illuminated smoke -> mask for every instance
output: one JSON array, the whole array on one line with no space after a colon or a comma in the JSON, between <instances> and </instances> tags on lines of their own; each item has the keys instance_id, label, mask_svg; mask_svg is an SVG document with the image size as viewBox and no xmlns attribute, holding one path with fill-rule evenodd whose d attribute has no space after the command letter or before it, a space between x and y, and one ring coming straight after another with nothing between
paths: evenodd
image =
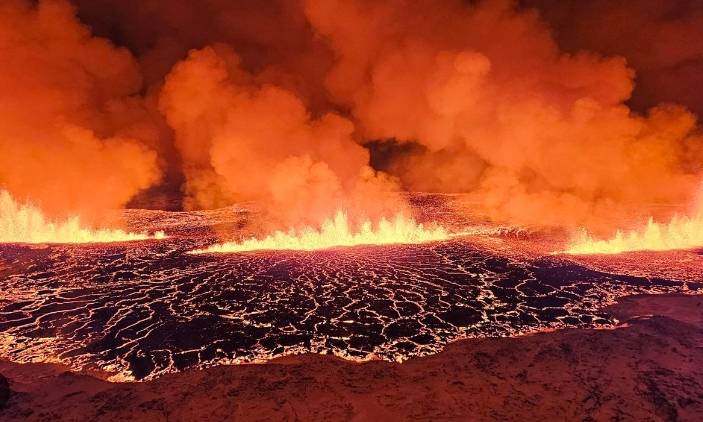
<instances>
[{"instance_id":1,"label":"illuminated smoke","mask_svg":"<svg viewBox=\"0 0 703 422\"><path fill-rule=\"evenodd\" d=\"M316 118L310 115L302 101L292 92L277 86L257 83L251 75L241 69L238 56L225 46L191 51L188 58L177 65L167 77L161 96L161 108L175 131L176 144L182 156L186 178L187 205L191 208L220 206L243 200L259 200L268 205L269 215L286 224L316 224L340 208L354 212L355 216L374 217L396 210L398 202L393 193L397 188L391 178L375 172L368 166L369 152L353 140L354 124L336 113L328 113Z\"/></svg>"},{"instance_id":2,"label":"illuminated smoke","mask_svg":"<svg viewBox=\"0 0 703 422\"><path fill-rule=\"evenodd\" d=\"M274 0L263 4L246 1L73 0L90 28L80 24L67 0L7 0L0 7L0 89L0 186L19 200L30 199L54 218L78 214L92 222L108 209L121 207L163 177L181 187L184 208L214 208L252 199L263 204L271 227L315 226L341 208L354 223L391 216L407 207L396 192L410 190L469 193L494 219L511 224L585 227L596 236L612 235L614 222L647 204L678 205L687 203L702 178L703 142L695 114L671 102L679 97L696 111L698 106L668 75L673 68L695 76L699 57L696 43L679 42L700 32L700 7L677 15L675 6L658 6L650 16L632 12L643 39L631 31L618 35L615 25L587 24L594 32L579 44L570 41L569 22L543 12L559 36L557 40L539 13L522 6L549 4L549 0L418 1L396 0ZM584 22L615 22L629 7L596 1L597 19L583 11ZM380 167L371 167L373 145L394 145ZM641 56L636 48L644 38L656 54ZM628 107L634 90L637 112ZM673 95L658 95L669 86ZM634 85L641 75L643 88Z\"/></svg>"},{"instance_id":3,"label":"illuminated smoke","mask_svg":"<svg viewBox=\"0 0 703 422\"><path fill-rule=\"evenodd\" d=\"M335 100L351 108L366 139L391 139L423 146L408 157L398 156L390 167L410 189L474 192L493 217L519 224L586 226L597 230L609 228L612 215L625 212L644 203L678 203L687 201L700 180L701 138L696 128L696 117L681 107L663 104L642 115L635 114L623 103L631 96L634 72L621 57L603 57L592 53L562 54L536 13L515 10L510 1L482 1L470 6L460 1L345 1L307 0L305 9L314 27L328 39L338 58L325 83Z\"/></svg>"},{"instance_id":4,"label":"illuminated smoke","mask_svg":"<svg viewBox=\"0 0 703 422\"><path fill-rule=\"evenodd\" d=\"M0 188L6 189L19 199L30 199L54 218L77 214L92 220L100 217L105 210L124 206L133 195L158 180L157 156L136 135L148 132L149 122L141 122L140 99L129 98L140 89L139 68L127 50L116 48L106 40L90 36L89 30L77 21L69 4L59 0L40 1L35 8L23 0L7 0L0 4L0 107Z\"/></svg>"},{"instance_id":5,"label":"illuminated smoke","mask_svg":"<svg viewBox=\"0 0 703 422\"><path fill-rule=\"evenodd\" d=\"M519 0L523 4L539 7L542 16L555 33L555 37L561 46L568 51L586 50L597 51L605 54L624 56L636 71L637 86L629 103L637 109L644 109L662 102L675 102L686 106L699 115L703 114L703 98L698 90L690 88L703 85L703 43L694 41L703 39L703 3L698 0L674 0L668 1L650 0L628 1L594 0L586 2L579 0Z\"/></svg>"}]
</instances>

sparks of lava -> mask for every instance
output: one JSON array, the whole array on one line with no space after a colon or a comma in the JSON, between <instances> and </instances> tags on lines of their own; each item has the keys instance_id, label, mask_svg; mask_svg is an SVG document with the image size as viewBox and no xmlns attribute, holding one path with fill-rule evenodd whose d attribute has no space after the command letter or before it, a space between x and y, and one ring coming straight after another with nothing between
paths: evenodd
<instances>
[{"instance_id":1,"label":"sparks of lava","mask_svg":"<svg viewBox=\"0 0 703 422\"><path fill-rule=\"evenodd\" d=\"M703 246L703 206L698 211L693 217L681 216L674 216L671 221L665 224L655 222L651 217L646 226L639 230L635 230L624 233L619 230L611 240L598 240L583 232L570 246L566 252L572 254L615 254L629 251L648 250L657 251L693 248Z\"/></svg>"},{"instance_id":2,"label":"sparks of lava","mask_svg":"<svg viewBox=\"0 0 703 422\"><path fill-rule=\"evenodd\" d=\"M440 227L429 229L411 219L399 214L391 220L383 219L375 226L369 221L363 222L355 233L351 227L346 212L338 211L334 219L329 219L324 222L319 230L308 227L297 232L293 230L287 232L277 231L261 240L254 238L247 239L240 243L234 242L213 245L205 249L192 251L193 254L240 252L260 250L303 250L308 251L343 246L370 245L406 244L445 240L450 237L447 231Z\"/></svg>"},{"instance_id":3,"label":"sparks of lava","mask_svg":"<svg viewBox=\"0 0 703 422\"><path fill-rule=\"evenodd\" d=\"M0 243L94 243L117 242L151 239L162 239L166 237L163 231L158 231L151 235L144 233L132 233L121 230L103 229L92 230L81 227L79 217L72 217L62 221L48 221L40 209L28 204L18 204L7 191L0 191Z\"/></svg>"}]
</instances>

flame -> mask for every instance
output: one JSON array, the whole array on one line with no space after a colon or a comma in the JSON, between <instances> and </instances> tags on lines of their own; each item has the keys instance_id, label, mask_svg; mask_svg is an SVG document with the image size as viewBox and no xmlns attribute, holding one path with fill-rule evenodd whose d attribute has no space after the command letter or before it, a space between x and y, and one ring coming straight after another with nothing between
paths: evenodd
<instances>
[{"instance_id":1,"label":"flame","mask_svg":"<svg viewBox=\"0 0 703 422\"><path fill-rule=\"evenodd\" d=\"M103 229L92 230L82 227L78 217L72 217L60 222L48 221L40 209L28 204L18 204L7 191L0 191L0 243L94 243L117 242L151 239L162 239L166 237L164 231L158 231L151 235L144 233L132 233L121 230Z\"/></svg>"},{"instance_id":2,"label":"flame","mask_svg":"<svg viewBox=\"0 0 703 422\"><path fill-rule=\"evenodd\" d=\"M357 231L353 232L346 213L342 211L338 211L333 219L326 219L319 230L309 227L303 229L298 232L291 230L287 232L277 231L261 240L254 238L247 239L240 243L234 242L229 242L213 245L205 249L193 250L192 254L242 252L260 250L303 250L307 251L325 249L340 246L373 245L402 244L419 243L450 239L448 232L442 227L428 229L401 214L396 215L391 221L382 218L375 227L368 220L362 223Z\"/></svg>"},{"instance_id":3,"label":"flame","mask_svg":"<svg viewBox=\"0 0 703 422\"><path fill-rule=\"evenodd\" d=\"M675 215L668 224L656 223L651 217L644 228L624 233L620 231L616 232L615 236L608 240L598 240L591 237L588 233L584 232L576 239L572 243L566 252L572 254L615 254L630 251L648 250L657 251L693 248L703 246L703 206L698 211L693 217Z\"/></svg>"}]
</instances>

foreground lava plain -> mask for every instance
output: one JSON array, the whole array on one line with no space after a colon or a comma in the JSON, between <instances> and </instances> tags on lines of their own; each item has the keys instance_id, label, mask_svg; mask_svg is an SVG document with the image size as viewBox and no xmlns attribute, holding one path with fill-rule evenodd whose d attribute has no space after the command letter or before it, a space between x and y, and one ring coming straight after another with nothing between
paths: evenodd
<instances>
[{"instance_id":1,"label":"foreground lava plain","mask_svg":"<svg viewBox=\"0 0 703 422\"><path fill-rule=\"evenodd\" d=\"M363 421L400 420L541 421L549 420L604 421L699 421L703 411L703 297L687 295L658 295L626 298L604 311L622 321L614 330L568 329L514 338L490 338L466 340L449 345L442 353L410 360L404 364L376 361L359 364L332 357L312 354L275 359L264 365L228 365L167 375L151 381L132 383L110 383L89 375L66 372L66 366L47 364L19 364L0 361L0 371L9 378L13 393L0 419L10 421L66 421L77 420L132 421L308 420L312 421L343 420Z\"/></svg>"}]
</instances>

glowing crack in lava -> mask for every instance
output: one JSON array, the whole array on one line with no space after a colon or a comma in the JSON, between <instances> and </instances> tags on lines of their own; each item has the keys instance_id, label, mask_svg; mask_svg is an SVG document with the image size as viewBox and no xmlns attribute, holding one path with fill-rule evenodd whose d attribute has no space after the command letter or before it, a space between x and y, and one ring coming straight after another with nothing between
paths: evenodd
<instances>
[{"instance_id":1,"label":"glowing crack in lava","mask_svg":"<svg viewBox=\"0 0 703 422\"><path fill-rule=\"evenodd\" d=\"M57 222L48 220L40 209L28 204L18 204L7 191L0 191L0 243L95 243L118 242L152 239L162 239L166 237L164 231L158 231L151 235L144 233L132 233L117 229L100 229L92 230L82 227L79 217L73 217Z\"/></svg>"},{"instance_id":2,"label":"glowing crack in lava","mask_svg":"<svg viewBox=\"0 0 703 422\"><path fill-rule=\"evenodd\" d=\"M260 240L255 238L247 239L239 243L235 242L229 242L213 245L207 248L192 251L193 254L242 252L260 250L300 250L309 251L342 246L373 245L402 244L412 244L444 240L450 237L447 231L441 227L428 228L401 214L396 215L392 220L382 218L375 227L369 220L363 222L355 233L351 226L347 214L342 211L338 211L334 218L325 220L319 230L309 227L304 228L298 232L291 230L287 232L277 231Z\"/></svg>"},{"instance_id":3,"label":"glowing crack in lava","mask_svg":"<svg viewBox=\"0 0 703 422\"><path fill-rule=\"evenodd\" d=\"M613 238L606 240L596 240L584 231L579 237L574 240L566 252L572 254L615 254L624 252L645 250L658 251L680 249L688 249L703 246L703 207L699 207L698 211L693 217L683 216L674 216L669 223L656 223L651 217L644 228L627 232L617 231Z\"/></svg>"}]
</instances>

